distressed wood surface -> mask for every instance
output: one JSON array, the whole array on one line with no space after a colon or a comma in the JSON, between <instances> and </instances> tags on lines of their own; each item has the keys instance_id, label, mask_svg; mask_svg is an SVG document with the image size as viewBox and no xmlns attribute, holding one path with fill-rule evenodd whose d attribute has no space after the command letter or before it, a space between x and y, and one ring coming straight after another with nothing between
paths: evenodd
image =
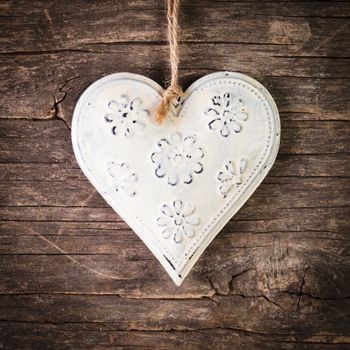
<instances>
[{"instance_id":1,"label":"distressed wood surface","mask_svg":"<svg viewBox=\"0 0 350 350\"><path fill-rule=\"evenodd\" d=\"M180 79L184 88L203 75L219 70L229 70L247 73L260 81L270 90L280 110L282 129L281 149L273 169L255 193L210 245L180 288L175 287L160 265L137 237L96 192L81 172L74 158L70 141L70 125L73 108L80 94L94 80L113 72L128 71L146 75L164 84L169 75L168 69L164 1L153 0L113 1L3 1L0 6L0 349L7 349L223 349L350 349L350 114L350 1L235 1L183 0L181 11L181 48Z\"/></svg>"}]
</instances>

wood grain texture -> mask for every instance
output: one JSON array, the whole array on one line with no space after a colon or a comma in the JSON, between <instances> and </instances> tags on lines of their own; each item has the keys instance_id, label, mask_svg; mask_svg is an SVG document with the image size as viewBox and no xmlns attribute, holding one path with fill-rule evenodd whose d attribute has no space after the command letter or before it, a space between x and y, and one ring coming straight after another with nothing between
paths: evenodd
<instances>
[{"instance_id":1,"label":"wood grain texture","mask_svg":"<svg viewBox=\"0 0 350 350\"><path fill-rule=\"evenodd\" d=\"M18 1L3 0L0 4L0 343L0 349L210 349L350 349L350 137L350 1L235 1L183 0L181 14L181 45L180 80L184 88L203 75L219 70L239 71L253 76L269 89L280 110L282 129L281 148L274 167L260 187L210 245L180 288L175 287L160 265L137 237L90 185L75 161L70 142L70 122L75 103L86 87L95 80L113 72L128 71L146 75L163 84L168 77L165 10L163 1Z\"/></svg>"}]
</instances>

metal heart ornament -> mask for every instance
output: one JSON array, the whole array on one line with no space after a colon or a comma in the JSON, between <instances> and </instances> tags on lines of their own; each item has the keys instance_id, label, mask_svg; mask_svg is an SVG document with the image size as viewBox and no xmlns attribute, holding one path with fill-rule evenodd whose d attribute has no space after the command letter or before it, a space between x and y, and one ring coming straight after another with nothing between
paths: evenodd
<instances>
[{"instance_id":1,"label":"metal heart ornament","mask_svg":"<svg viewBox=\"0 0 350 350\"><path fill-rule=\"evenodd\" d=\"M76 158L85 175L109 204L143 241L156 257L176 284L180 285L207 246L229 220L248 199L267 174L277 155L280 136L280 125L278 111L272 97L260 83L243 74L228 72L218 72L203 77L190 86L182 99L162 125L155 123L154 116L164 90L156 82L143 76L127 73L118 73L107 76L92 84L81 96L74 111L72 127L72 141Z\"/></svg>"}]
</instances>

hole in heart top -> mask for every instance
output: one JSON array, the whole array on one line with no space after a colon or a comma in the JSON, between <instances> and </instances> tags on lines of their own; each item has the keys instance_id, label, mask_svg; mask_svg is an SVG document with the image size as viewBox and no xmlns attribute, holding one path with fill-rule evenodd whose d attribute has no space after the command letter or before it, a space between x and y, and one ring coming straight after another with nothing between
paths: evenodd
<instances>
[{"instance_id":1,"label":"hole in heart top","mask_svg":"<svg viewBox=\"0 0 350 350\"><path fill-rule=\"evenodd\" d=\"M90 86L82 95L74 112L72 128L72 141L77 160L84 173L104 198L138 235L154 254L177 285L181 283L204 250L225 224L247 200L266 175L273 163L278 151L280 130L278 111L272 98L264 87L253 79L239 73L217 72L199 79L186 91L182 99L162 125L155 123L154 118L163 90L157 83L145 77L128 73L116 73L101 79Z\"/></svg>"}]
</instances>

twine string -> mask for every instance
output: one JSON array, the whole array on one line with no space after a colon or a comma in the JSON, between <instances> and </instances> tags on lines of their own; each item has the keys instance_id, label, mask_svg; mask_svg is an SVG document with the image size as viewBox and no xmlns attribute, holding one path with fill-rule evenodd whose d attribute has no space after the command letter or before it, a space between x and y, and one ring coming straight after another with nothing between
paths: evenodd
<instances>
[{"instance_id":1,"label":"twine string","mask_svg":"<svg viewBox=\"0 0 350 350\"><path fill-rule=\"evenodd\" d=\"M181 86L178 83L178 74L179 56L178 37L179 27L178 22L178 18L179 6L180 0L167 0L167 12L168 30L167 32L169 45L170 55L169 55L171 71L171 79L170 84L167 89L163 92L162 100L158 108L156 115L156 121L161 124L165 119L168 113L172 103L174 99L178 99L182 97L183 93Z\"/></svg>"}]
</instances>

